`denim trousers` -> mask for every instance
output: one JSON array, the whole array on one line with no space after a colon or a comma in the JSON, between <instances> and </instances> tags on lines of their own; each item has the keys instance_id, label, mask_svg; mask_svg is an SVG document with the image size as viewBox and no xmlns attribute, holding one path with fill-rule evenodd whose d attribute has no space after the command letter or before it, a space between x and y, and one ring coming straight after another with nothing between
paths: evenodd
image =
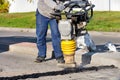
<instances>
[{"instance_id":1,"label":"denim trousers","mask_svg":"<svg viewBox=\"0 0 120 80\"><path fill-rule=\"evenodd\" d=\"M51 33L52 39L52 45L54 50L54 54L56 58L58 58L62 56L63 56L62 53L60 43L61 42L60 35L58 28L58 25L56 19L51 19L42 15L38 12L38 9L36 12L36 29L37 43L38 52L38 56L43 57L45 58L46 56L46 52L47 48L46 43L46 38L48 27L48 23L50 26Z\"/></svg>"}]
</instances>

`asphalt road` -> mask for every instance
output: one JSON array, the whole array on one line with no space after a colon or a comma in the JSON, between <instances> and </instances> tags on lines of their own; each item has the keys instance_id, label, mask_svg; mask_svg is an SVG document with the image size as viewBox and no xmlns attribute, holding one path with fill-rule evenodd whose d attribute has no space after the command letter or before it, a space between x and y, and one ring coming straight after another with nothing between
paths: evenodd
<instances>
[{"instance_id":1,"label":"asphalt road","mask_svg":"<svg viewBox=\"0 0 120 80\"><path fill-rule=\"evenodd\" d=\"M9 52L3 52L1 53L0 54L0 80L18 80L16 79L25 80L63 80L61 79L66 80L120 80L120 69L116 68L110 68L109 65L104 65L98 66L92 65L90 66L94 66L99 69L97 70L89 67L87 68L86 66L86 70L77 71L76 73L76 71L72 72L67 72L61 71L64 69L62 68L58 68L60 67L56 66L56 60L53 59L53 60L48 59L46 62L42 63L36 63L34 62L35 56L26 54L13 53ZM103 67L106 66L108 67Z\"/></svg>"},{"instance_id":2,"label":"asphalt road","mask_svg":"<svg viewBox=\"0 0 120 80\"><path fill-rule=\"evenodd\" d=\"M111 32L90 32L92 31L89 32L92 38L96 44L103 44L110 41L110 42L117 43L119 44L120 42L120 34L118 31L117 33ZM0 38L3 37L9 37L16 36L27 37L31 37L35 38L36 36L35 31L34 33L26 32L22 32L8 31L4 31L0 30ZM51 38L50 34L48 33L47 37L50 37Z\"/></svg>"},{"instance_id":3,"label":"asphalt road","mask_svg":"<svg viewBox=\"0 0 120 80\"><path fill-rule=\"evenodd\" d=\"M23 42L29 42L36 43L36 35L34 31L34 33L26 32L20 32L16 31L18 32L12 31L4 31L0 30L0 44L6 42L4 43L9 42L8 44L11 44ZM120 50L120 33L116 33L110 32L112 33L106 32L97 32L93 31L88 33L90 34L90 35L94 41L98 49L101 48L99 49L103 49L106 43L109 42L113 43L117 48L119 52ZM47 36L47 41L50 42L51 42L51 36L49 32ZM3 50L4 47L0 47L0 50L2 48Z\"/></svg>"},{"instance_id":4,"label":"asphalt road","mask_svg":"<svg viewBox=\"0 0 120 80\"><path fill-rule=\"evenodd\" d=\"M8 78L8 80L11 79L11 80L20 79L25 80L23 79L30 80L66 80L120 80L120 69L118 68L110 68L109 69L110 65L103 65L99 66L95 65L91 65L91 67L86 68L86 70L79 71L79 69L76 73L76 71L66 72L62 71L64 69L62 68L58 68L60 67L56 66L56 60L54 59L50 59L50 57L48 57L47 61L43 63L35 63L34 61L36 57L37 56L31 55L30 55L22 53L23 54L19 53L6 51L1 50L0 53L0 80L4 80ZM11 44L15 42L18 43L23 41L34 42L35 44L36 36L35 38L35 33L23 32L18 32L4 31L0 31L0 39L1 43L3 41L4 43L4 40L13 41ZM120 46L120 37L119 35L120 33L106 33L94 32L90 32L91 36L98 48L102 48L106 42L110 41L116 45L117 46ZM50 39L50 34L48 34L47 38ZM92 66L95 66L94 69L92 69ZM116 49L120 50L120 48L119 47ZM108 67L103 67L106 66ZM98 70L95 69L97 68ZM64 74L62 73L64 72Z\"/></svg>"}]
</instances>

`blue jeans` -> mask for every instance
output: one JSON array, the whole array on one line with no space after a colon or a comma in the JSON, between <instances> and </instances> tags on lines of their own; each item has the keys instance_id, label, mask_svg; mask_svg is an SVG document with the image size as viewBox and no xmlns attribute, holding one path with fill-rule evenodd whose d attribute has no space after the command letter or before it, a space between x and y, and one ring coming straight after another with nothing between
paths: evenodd
<instances>
[{"instance_id":1,"label":"blue jeans","mask_svg":"<svg viewBox=\"0 0 120 80\"><path fill-rule=\"evenodd\" d=\"M51 19L44 16L39 13L37 9L36 14L36 29L37 41L38 55L38 56L43 57L45 58L46 56L46 49L47 51L46 42L46 37L48 28L48 24L50 24L51 33L52 39L52 44L54 51L55 57L58 58L62 56L63 56L62 53L60 45L61 39L60 38L60 34L58 29L58 25L56 21L56 19Z\"/></svg>"}]
</instances>

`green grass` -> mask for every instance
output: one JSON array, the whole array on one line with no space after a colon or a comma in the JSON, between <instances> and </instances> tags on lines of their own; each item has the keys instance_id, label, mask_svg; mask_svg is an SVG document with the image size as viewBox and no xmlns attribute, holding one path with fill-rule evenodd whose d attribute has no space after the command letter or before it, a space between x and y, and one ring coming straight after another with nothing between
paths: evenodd
<instances>
[{"instance_id":1,"label":"green grass","mask_svg":"<svg viewBox=\"0 0 120 80\"><path fill-rule=\"evenodd\" d=\"M120 32L120 12L94 12L94 15L92 19L88 25L88 27L87 25L88 30L104 31L113 32Z\"/></svg>"},{"instance_id":2,"label":"green grass","mask_svg":"<svg viewBox=\"0 0 120 80\"><path fill-rule=\"evenodd\" d=\"M94 15L90 22L88 23L87 28L88 30L97 31L106 31L111 32L109 31L114 32L120 32L120 12L108 12L110 11L106 12L108 11L96 12L95 10ZM35 12L31 12L27 13L0 13L0 26L3 27L3 26L5 27L9 27L24 28L35 28Z\"/></svg>"},{"instance_id":3,"label":"green grass","mask_svg":"<svg viewBox=\"0 0 120 80\"><path fill-rule=\"evenodd\" d=\"M35 12L30 12L28 13L0 13L0 26L9 27L23 28L35 28Z\"/></svg>"}]
</instances>

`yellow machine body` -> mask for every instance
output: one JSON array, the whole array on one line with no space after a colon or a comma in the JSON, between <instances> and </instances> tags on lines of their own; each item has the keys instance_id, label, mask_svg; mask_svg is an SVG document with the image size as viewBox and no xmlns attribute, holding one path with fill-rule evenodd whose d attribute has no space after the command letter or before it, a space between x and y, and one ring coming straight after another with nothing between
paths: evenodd
<instances>
[{"instance_id":1,"label":"yellow machine body","mask_svg":"<svg viewBox=\"0 0 120 80\"><path fill-rule=\"evenodd\" d=\"M74 55L75 53L76 48L76 44L75 40L62 40L61 43L61 48L63 52L64 55Z\"/></svg>"}]
</instances>

